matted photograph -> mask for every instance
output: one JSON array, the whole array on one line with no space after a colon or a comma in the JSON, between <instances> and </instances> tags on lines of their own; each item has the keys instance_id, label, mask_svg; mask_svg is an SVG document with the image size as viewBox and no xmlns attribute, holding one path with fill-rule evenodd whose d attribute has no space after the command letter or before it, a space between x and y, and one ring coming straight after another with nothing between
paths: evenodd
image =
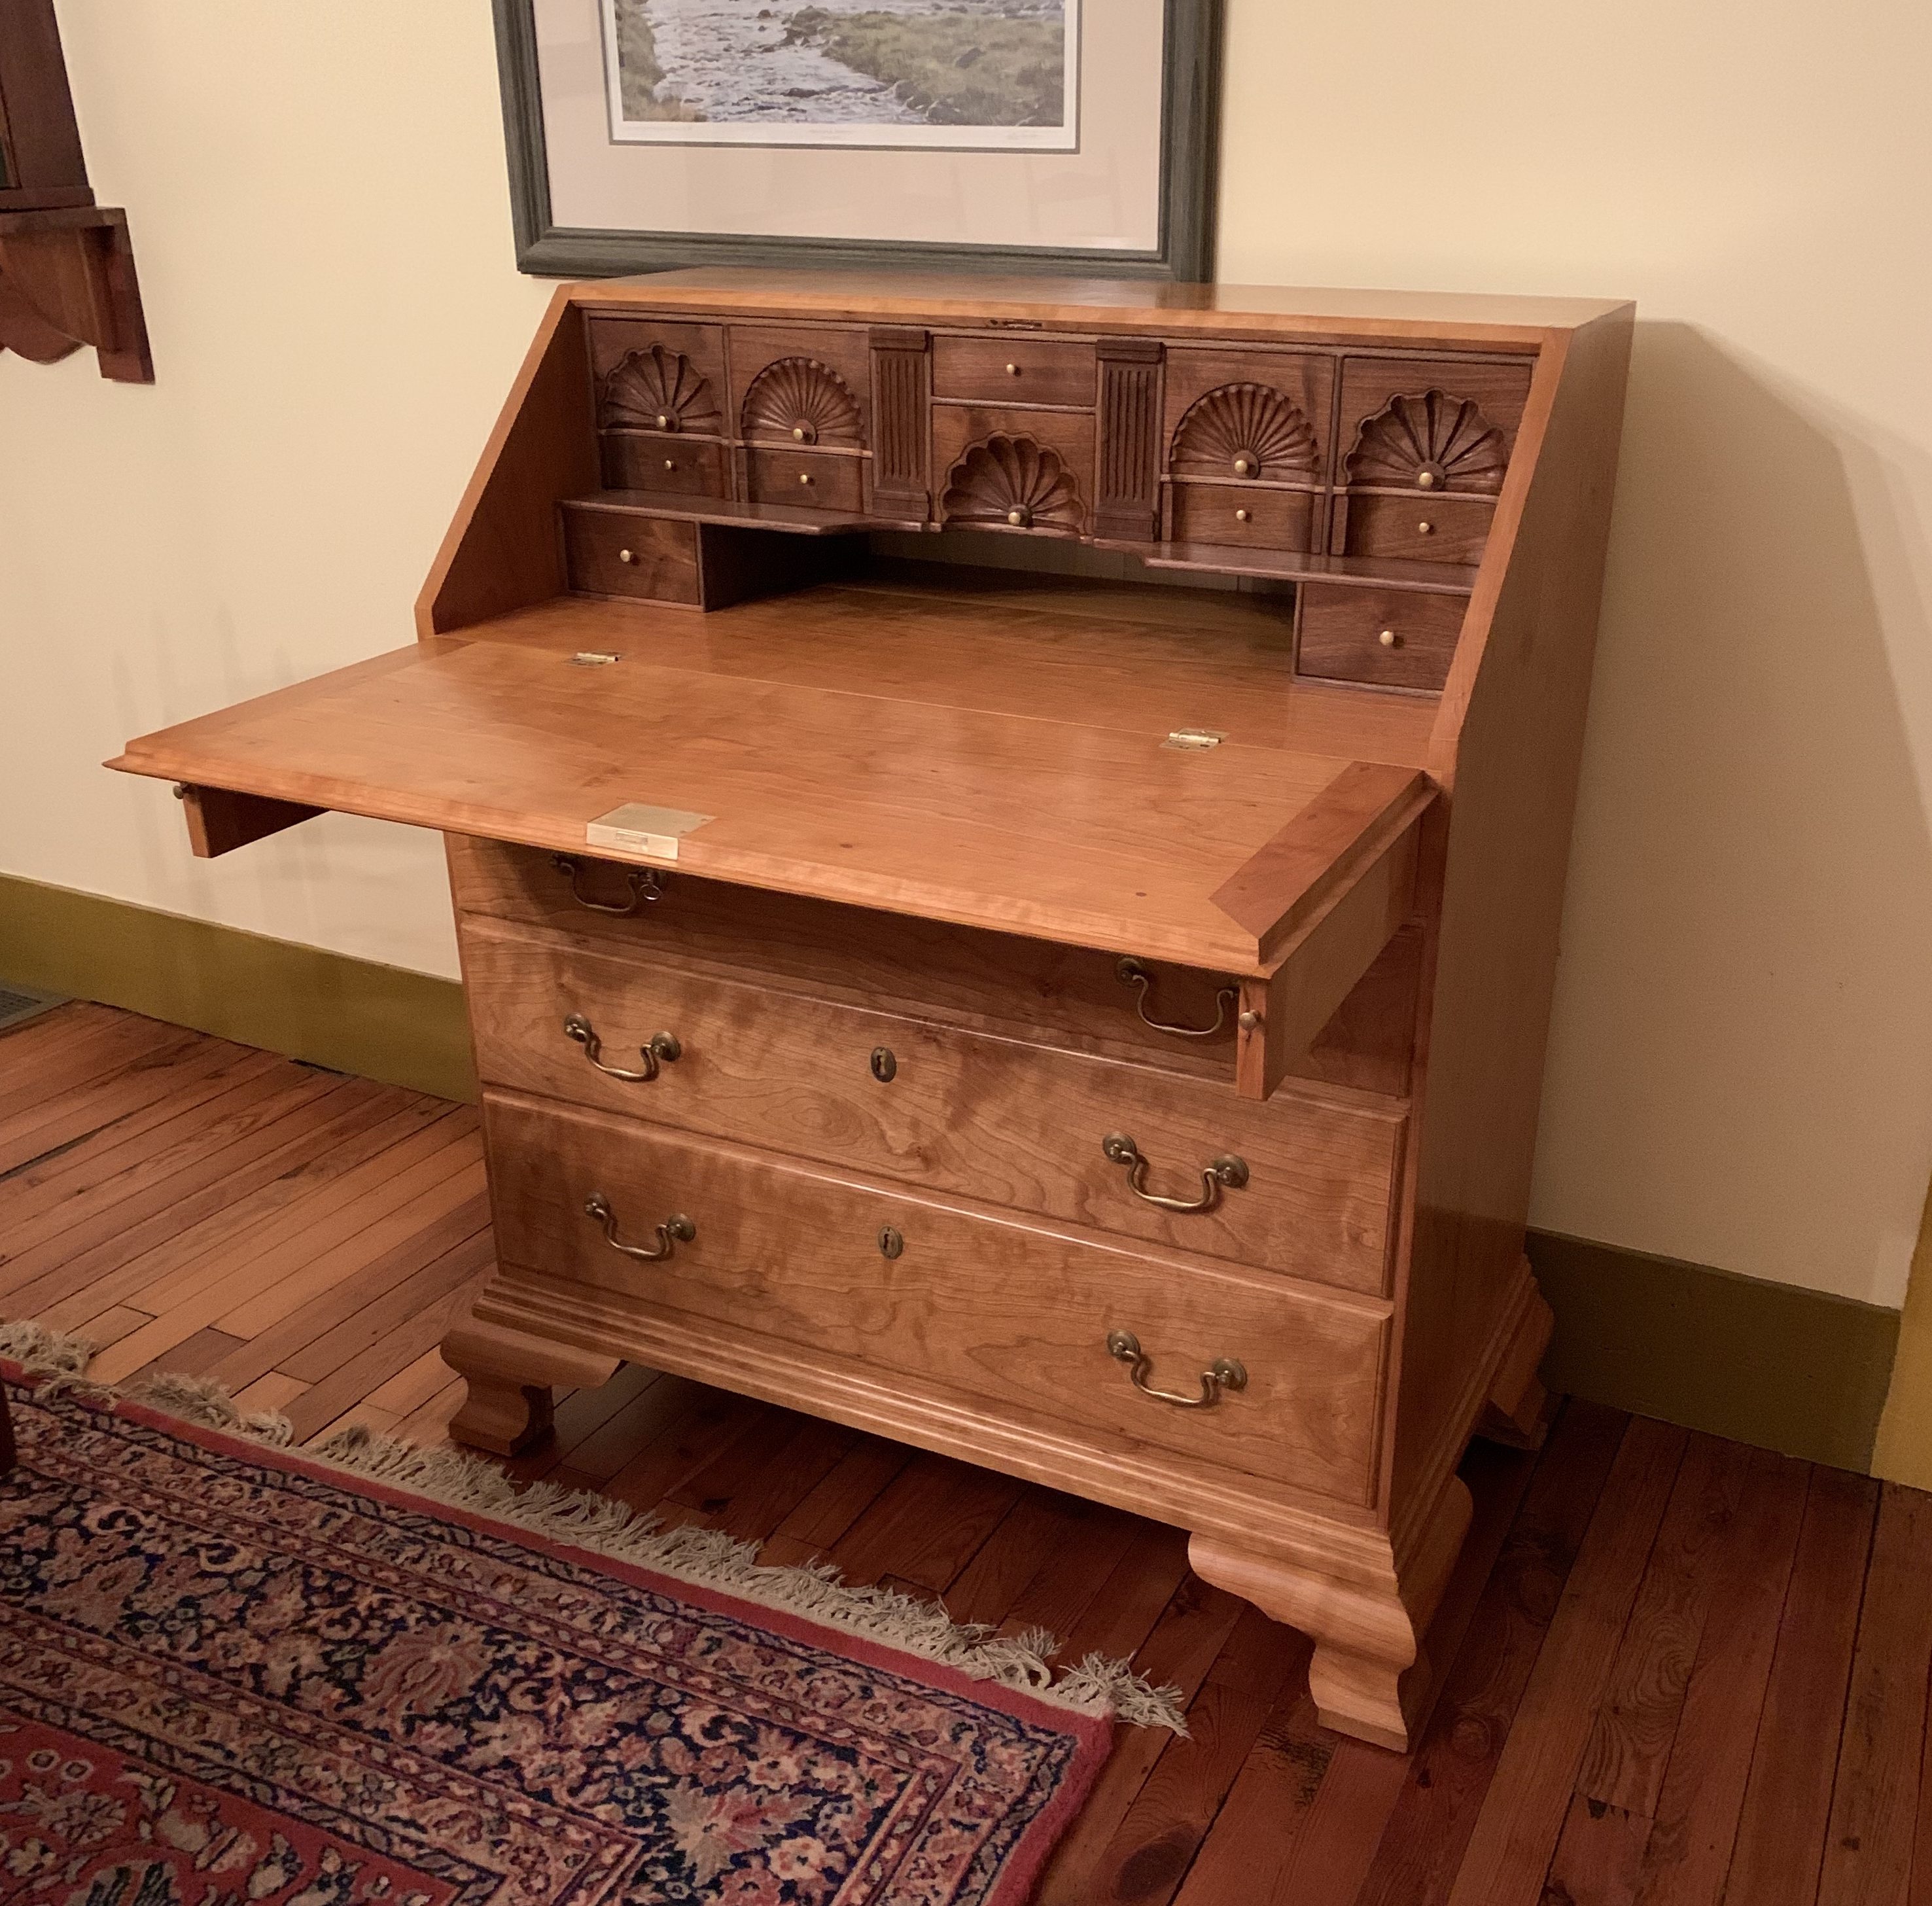
<instances>
[{"instance_id":1,"label":"matted photograph","mask_svg":"<svg viewBox=\"0 0 1932 1906\"><path fill-rule=\"evenodd\" d=\"M794 7L761 0L601 0L610 137L630 143L1071 150L1078 144L1079 0L842 0Z\"/></svg>"}]
</instances>

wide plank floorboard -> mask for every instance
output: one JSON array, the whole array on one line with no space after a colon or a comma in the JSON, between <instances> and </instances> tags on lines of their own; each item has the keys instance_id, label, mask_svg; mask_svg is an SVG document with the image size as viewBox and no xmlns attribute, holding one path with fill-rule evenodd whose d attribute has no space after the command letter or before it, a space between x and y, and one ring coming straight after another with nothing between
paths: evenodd
<instances>
[{"instance_id":1,"label":"wide plank floorboard","mask_svg":"<svg viewBox=\"0 0 1932 1906\"><path fill-rule=\"evenodd\" d=\"M1186 1706L1191 1736L1129 1729L1036 1889L1034 1906L1932 1906L1932 1498L1576 1402L1562 1406L1539 1454L1474 1445L1463 1467L1478 1505L1468 1542L1427 1642L1441 1690L1415 1754L1400 1757L1327 1733L1307 1696L1307 1641L1190 1574L1180 1531L669 1375L627 1366L607 1386L560 1397L554 1436L503 1466L512 1478L602 1491L644 1512L754 1541L772 1562L823 1559L1007 1632L1045 1627L1064 1658L1128 1655ZM248 1409L285 1413L303 1444L352 1425L441 1445L462 1392L435 1350L447 1319L493 1262L475 1112L79 1003L0 1035L0 1313L93 1334L109 1378L168 1370L226 1382Z\"/></svg>"}]
</instances>

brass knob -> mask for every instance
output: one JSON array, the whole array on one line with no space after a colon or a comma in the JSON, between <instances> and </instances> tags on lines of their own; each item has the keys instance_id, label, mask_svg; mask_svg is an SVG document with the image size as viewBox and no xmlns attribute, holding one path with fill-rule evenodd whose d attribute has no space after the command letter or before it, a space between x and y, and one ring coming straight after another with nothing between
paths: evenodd
<instances>
[{"instance_id":1,"label":"brass knob","mask_svg":"<svg viewBox=\"0 0 1932 1906\"><path fill-rule=\"evenodd\" d=\"M1250 474L1254 467L1253 460L1248 456L1240 455L1234 458L1233 466L1235 473L1244 476Z\"/></svg>"},{"instance_id":2,"label":"brass knob","mask_svg":"<svg viewBox=\"0 0 1932 1906\"><path fill-rule=\"evenodd\" d=\"M672 419L668 413L658 413L655 420L656 427L661 430L669 429Z\"/></svg>"},{"instance_id":3,"label":"brass knob","mask_svg":"<svg viewBox=\"0 0 1932 1906\"><path fill-rule=\"evenodd\" d=\"M794 427L792 432L794 440L801 442L806 441L807 436L807 431L804 425L801 425Z\"/></svg>"},{"instance_id":4,"label":"brass knob","mask_svg":"<svg viewBox=\"0 0 1932 1906\"><path fill-rule=\"evenodd\" d=\"M675 471L676 466L674 459L668 458L664 459L663 467L668 471Z\"/></svg>"},{"instance_id":5,"label":"brass knob","mask_svg":"<svg viewBox=\"0 0 1932 1906\"><path fill-rule=\"evenodd\" d=\"M1426 468L1418 471L1415 480L1418 488L1426 490L1432 489L1436 486L1437 481L1436 475L1432 470Z\"/></svg>"},{"instance_id":6,"label":"brass knob","mask_svg":"<svg viewBox=\"0 0 1932 1906\"><path fill-rule=\"evenodd\" d=\"M1251 520L1251 513L1246 508L1238 508L1234 512L1234 517L1237 522L1246 523Z\"/></svg>"},{"instance_id":7,"label":"brass knob","mask_svg":"<svg viewBox=\"0 0 1932 1906\"><path fill-rule=\"evenodd\" d=\"M1237 1024L1240 1031L1251 1034L1261 1028L1263 1023L1262 1016L1254 1010L1245 1010L1238 1013Z\"/></svg>"},{"instance_id":8,"label":"brass knob","mask_svg":"<svg viewBox=\"0 0 1932 1906\"><path fill-rule=\"evenodd\" d=\"M1433 533L1435 527L1432 522L1426 520L1419 521L1417 525L1418 533L1421 536L1426 536Z\"/></svg>"},{"instance_id":9,"label":"brass knob","mask_svg":"<svg viewBox=\"0 0 1932 1906\"><path fill-rule=\"evenodd\" d=\"M1009 362L1004 366L1006 374L1012 377L1017 377L1021 374L1021 367L1016 363Z\"/></svg>"},{"instance_id":10,"label":"brass knob","mask_svg":"<svg viewBox=\"0 0 1932 1906\"><path fill-rule=\"evenodd\" d=\"M1010 525L1015 527L1026 527L1028 521L1028 513L1024 509L1016 506L1007 512L1006 519Z\"/></svg>"},{"instance_id":11,"label":"brass knob","mask_svg":"<svg viewBox=\"0 0 1932 1906\"><path fill-rule=\"evenodd\" d=\"M1384 629L1380 632L1377 639L1382 647L1391 649L1399 645L1400 638L1397 632L1392 629Z\"/></svg>"},{"instance_id":12,"label":"brass knob","mask_svg":"<svg viewBox=\"0 0 1932 1906\"><path fill-rule=\"evenodd\" d=\"M618 553L619 560L624 564L634 564L637 560L634 551L628 548L622 548Z\"/></svg>"},{"instance_id":13,"label":"brass knob","mask_svg":"<svg viewBox=\"0 0 1932 1906\"><path fill-rule=\"evenodd\" d=\"M814 479L810 472L803 472L800 474L798 480L801 485L809 486L814 483Z\"/></svg>"}]
</instances>

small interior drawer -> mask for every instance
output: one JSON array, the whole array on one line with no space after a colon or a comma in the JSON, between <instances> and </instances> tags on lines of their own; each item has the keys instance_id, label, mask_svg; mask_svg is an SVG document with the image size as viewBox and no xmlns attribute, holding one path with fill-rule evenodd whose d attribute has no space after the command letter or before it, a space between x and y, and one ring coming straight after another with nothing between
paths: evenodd
<instances>
[{"instance_id":1,"label":"small interior drawer","mask_svg":"<svg viewBox=\"0 0 1932 1906\"><path fill-rule=\"evenodd\" d=\"M1494 515L1493 503L1479 498L1402 497L1363 494L1338 499L1334 545L1336 553L1473 565L1481 560Z\"/></svg>"},{"instance_id":2,"label":"small interior drawer","mask_svg":"<svg viewBox=\"0 0 1932 1906\"><path fill-rule=\"evenodd\" d=\"M754 448L746 453L748 497L751 502L857 514L862 509L862 463L859 458L820 452Z\"/></svg>"},{"instance_id":3,"label":"small interior drawer","mask_svg":"<svg viewBox=\"0 0 1932 1906\"><path fill-rule=\"evenodd\" d=\"M1091 407L1096 401L1097 357L1094 344L1024 336L988 338L940 337L933 344L933 392L936 397L986 402Z\"/></svg>"},{"instance_id":4,"label":"small interior drawer","mask_svg":"<svg viewBox=\"0 0 1932 1906\"><path fill-rule=\"evenodd\" d=\"M700 599L696 524L566 503L560 506L568 585L572 590L606 596L697 605Z\"/></svg>"},{"instance_id":5,"label":"small interior drawer","mask_svg":"<svg viewBox=\"0 0 1932 1906\"><path fill-rule=\"evenodd\" d=\"M606 488L722 498L728 494L722 446L644 432L605 431L601 436L603 483Z\"/></svg>"},{"instance_id":6,"label":"small interior drawer","mask_svg":"<svg viewBox=\"0 0 1932 1906\"><path fill-rule=\"evenodd\" d=\"M1400 590L1334 587L1310 584L1301 588L1297 673L1304 677L1439 692L1445 680L1468 599L1462 595Z\"/></svg>"},{"instance_id":7,"label":"small interior drawer","mask_svg":"<svg viewBox=\"0 0 1932 1906\"><path fill-rule=\"evenodd\" d=\"M1196 542L1296 552L1312 548L1316 499L1311 493L1232 484L1175 484L1172 494L1172 538L1176 542Z\"/></svg>"}]
</instances>

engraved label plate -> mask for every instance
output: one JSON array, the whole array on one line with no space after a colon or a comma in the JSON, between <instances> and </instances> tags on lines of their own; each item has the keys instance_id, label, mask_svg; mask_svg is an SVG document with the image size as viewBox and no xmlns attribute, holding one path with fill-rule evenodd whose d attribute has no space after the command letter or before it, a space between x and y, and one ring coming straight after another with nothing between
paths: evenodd
<instances>
[{"instance_id":1,"label":"engraved label plate","mask_svg":"<svg viewBox=\"0 0 1932 1906\"><path fill-rule=\"evenodd\" d=\"M670 860L678 859L680 839L716 818L709 815L634 803L624 804L586 824L586 844L617 848Z\"/></svg>"}]
</instances>

